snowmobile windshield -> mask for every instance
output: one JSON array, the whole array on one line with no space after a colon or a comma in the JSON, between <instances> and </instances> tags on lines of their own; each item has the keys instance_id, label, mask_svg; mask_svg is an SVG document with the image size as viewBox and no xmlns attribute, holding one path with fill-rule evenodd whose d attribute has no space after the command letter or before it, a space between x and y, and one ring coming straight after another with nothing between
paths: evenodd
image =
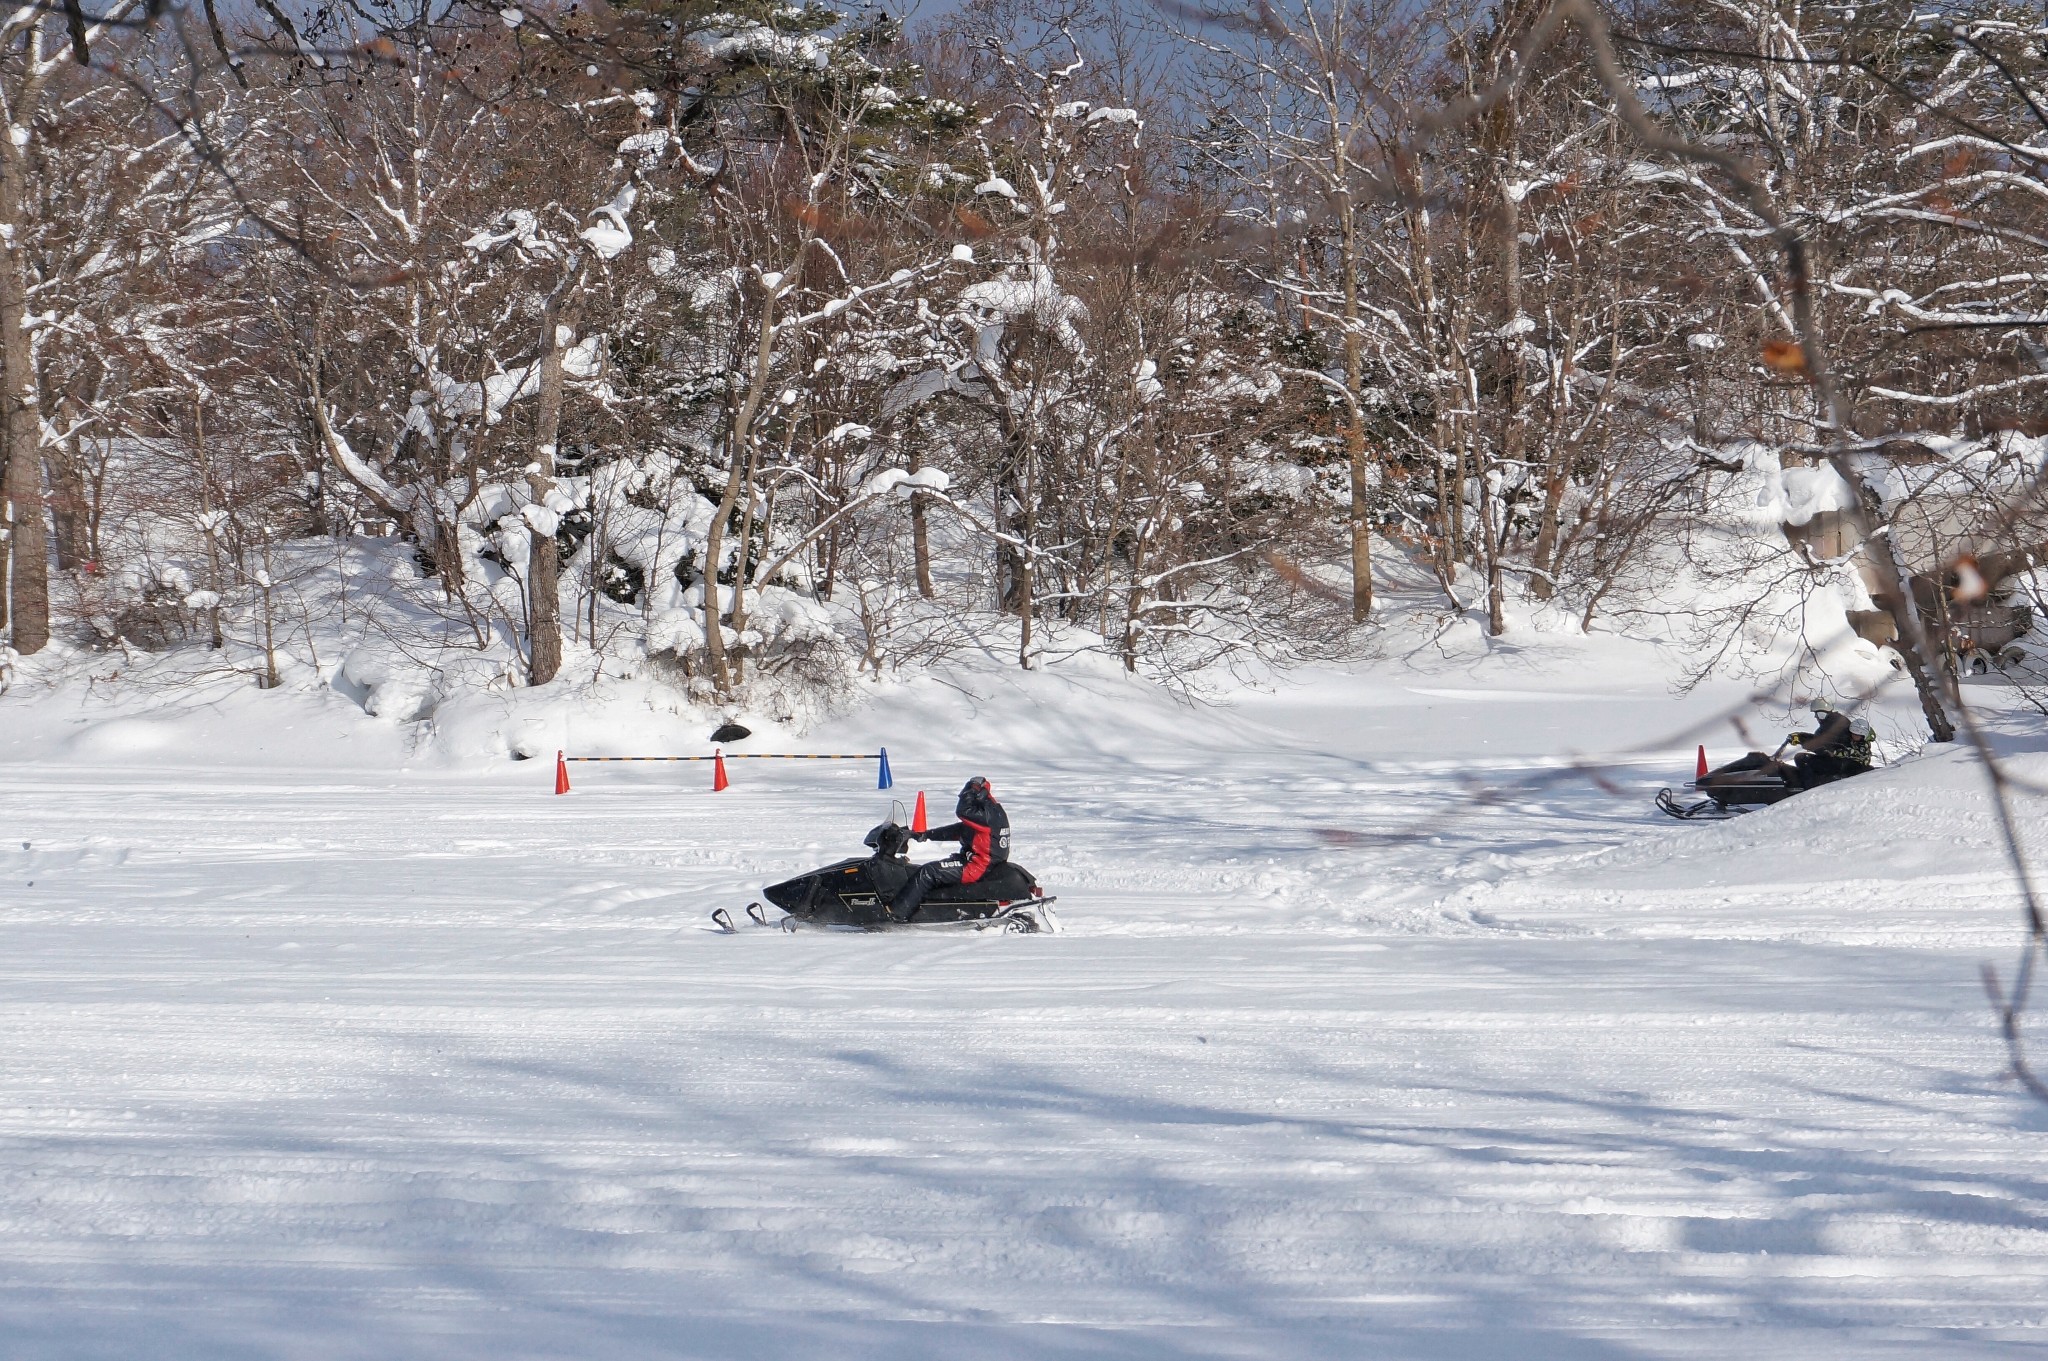
<instances>
[{"instance_id":1,"label":"snowmobile windshield","mask_svg":"<svg viewBox=\"0 0 2048 1361\"><path fill-rule=\"evenodd\" d=\"M864 839L864 844L876 851L878 855L886 857L900 856L907 852L910 836L908 830L894 821L887 821L870 830Z\"/></svg>"}]
</instances>

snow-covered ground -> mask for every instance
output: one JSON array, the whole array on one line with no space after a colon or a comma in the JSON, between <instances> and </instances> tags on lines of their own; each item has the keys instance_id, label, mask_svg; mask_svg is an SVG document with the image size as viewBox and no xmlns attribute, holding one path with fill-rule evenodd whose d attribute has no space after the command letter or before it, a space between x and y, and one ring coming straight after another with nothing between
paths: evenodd
<instances>
[{"instance_id":1,"label":"snow-covered ground","mask_svg":"<svg viewBox=\"0 0 2048 1361\"><path fill-rule=\"evenodd\" d=\"M2005 1084L1978 967L2009 963L2019 932L1976 775L1957 754L1933 755L1726 825L1677 825L1650 813L1649 794L1690 774L1693 736L1740 688L1673 698L1650 651L1607 640L1554 641L1313 676L1225 708L1187 709L1106 671L906 687L785 749L890 750L901 797L989 774L1017 826L1017 855L1061 898L1062 936L709 933L705 916L788 872L847 853L888 806L864 764L741 762L721 795L700 766L582 766L556 799L550 761L444 760L348 704L236 691L197 713L12 696L0 721L0 1356L168 1361L573 1358L1828 1358L2021 1356L2048 1343L2048 1113ZM2048 776L2037 724L2008 720L2018 768ZM624 752L633 725L614 716L564 740ZM1704 739L1723 757L1745 744L1714 723ZM1554 778L1574 754L1601 771Z\"/></svg>"}]
</instances>

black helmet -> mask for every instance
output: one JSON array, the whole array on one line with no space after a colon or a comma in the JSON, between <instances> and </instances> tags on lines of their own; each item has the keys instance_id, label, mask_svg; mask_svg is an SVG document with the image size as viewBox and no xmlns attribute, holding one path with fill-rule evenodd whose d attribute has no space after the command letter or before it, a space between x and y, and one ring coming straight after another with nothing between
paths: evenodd
<instances>
[{"instance_id":1,"label":"black helmet","mask_svg":"<svg viewBox=\"0 0 2048 1361\"><path fill-rule=\"evenodd\" d=\"M986 778L977 776L968 780L962 789L956 804L956 817L964 817L994 801L992 791Z\"/></svg>"}]
</instances>

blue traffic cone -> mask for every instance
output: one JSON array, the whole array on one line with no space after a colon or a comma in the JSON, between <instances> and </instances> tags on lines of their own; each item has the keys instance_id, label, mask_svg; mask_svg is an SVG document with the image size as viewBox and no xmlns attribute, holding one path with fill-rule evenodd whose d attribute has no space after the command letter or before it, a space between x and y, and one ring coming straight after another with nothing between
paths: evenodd
<instances>
[{"instance_id":1,"label":"blue traffic cone","mask_svg":"<svg viewBox=\"0 0 2048 1361\"><path fill-rule=\"evenodd\" d=\"M878 789L885 790L893 788L893 779L886 747L880 749L879 764Z\"/></svg>"}]
</instances>

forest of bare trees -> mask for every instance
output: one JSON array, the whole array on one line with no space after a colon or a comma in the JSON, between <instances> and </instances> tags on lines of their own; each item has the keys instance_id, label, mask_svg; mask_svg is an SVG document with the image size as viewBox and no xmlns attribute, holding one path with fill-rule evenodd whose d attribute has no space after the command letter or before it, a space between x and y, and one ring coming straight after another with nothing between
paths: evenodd
<instances>
[{"instance_id":1,"label":"forest of bare trees","mask_svg":"<svg viewBox=\"0 0 2048 1361\"><path fill-rule=\"evenodd\" d=\"M1344 649L1385 610L1375 580L1500 635L1528 607L1591 623L1650 609L1676 570L1842 583L1855 629L1917 682L1933 736L1952 734L1947 678L1997 652L1974 644L1987 617L2019 611L2038 542L2048 327L2048 26L2018 4L1813 6L1782 0L1447 0L1443 3L982 0L916 22L816 5L348 3L246 7L72 0L11 6L0 32L0 384L9 662L60 647L196 650L266 686L351 635L483 683L522 687L626 657L708 700L894 666L993 637L1022 666L1075 646L1168 674ZM1759 563L1708 545L1719 502L1758 462L1818 489ZM1755 602L1723 591L1699 625L1732 629Z\"/></svg>"}]
</instances>

